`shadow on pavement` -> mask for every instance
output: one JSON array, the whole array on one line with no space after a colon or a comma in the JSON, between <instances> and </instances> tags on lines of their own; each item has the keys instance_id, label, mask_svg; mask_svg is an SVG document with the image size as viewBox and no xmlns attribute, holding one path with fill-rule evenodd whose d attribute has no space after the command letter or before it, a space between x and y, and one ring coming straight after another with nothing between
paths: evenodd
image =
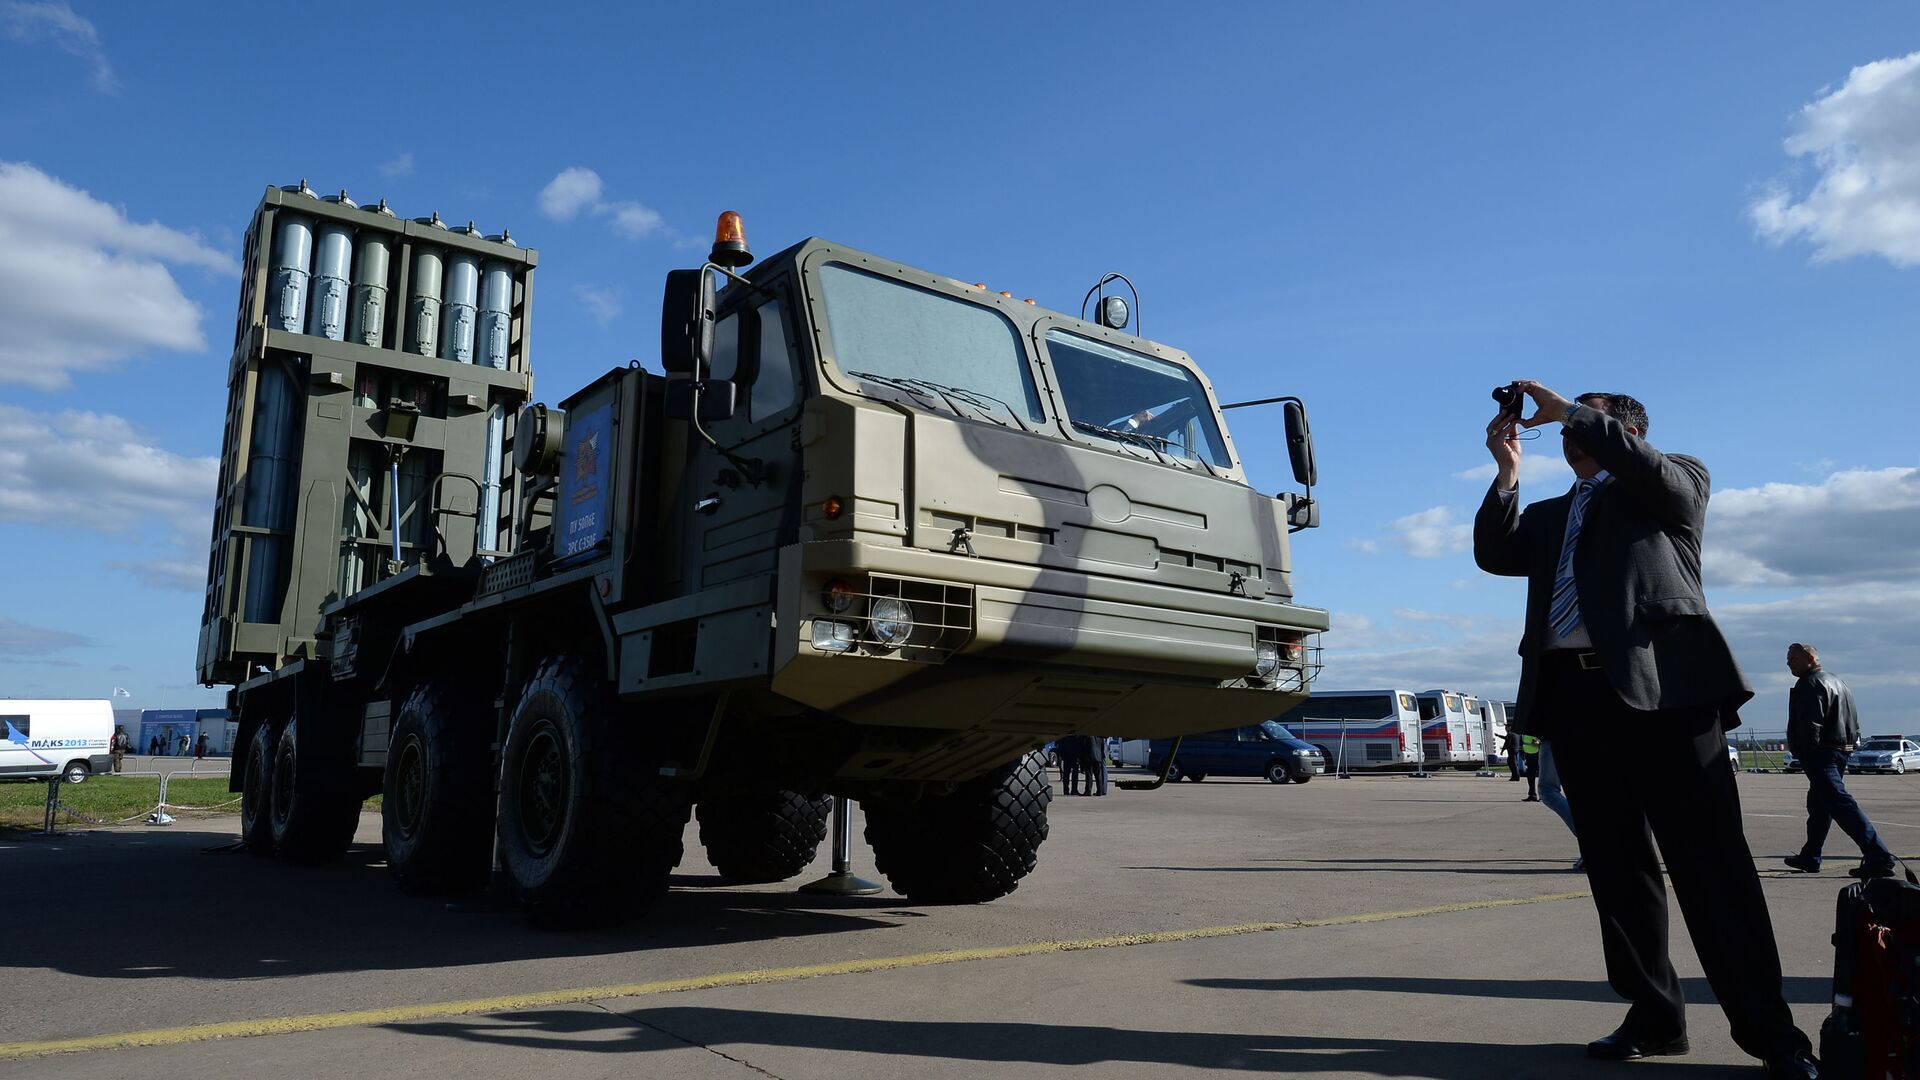
<instances>
[{"instance_id":1,"label":"shadow on pavement","mask_svg":"<svg viewBox=\"0 0 1920 1080\"><path fill-rule=\"evenodd\" d=\"M1552 1001L1576 1001L1626 1004L1603 980L1538 979L1514 980L1419 977L1327 977L1311 978L1239 979L1234 978L1185 980L1187 985L1211 989L1316 993L1350 991ZM1831 979L1811 976L1786 976L1782 985L1789 1004L1825 1005L1831 1001ZM1712 1004L1717 1002L1705 978L1688 978L1681 980L1686 1001L1693 1004Z\"/></svg>"},{"instance_id":2,"label":"shadow on pavement","mask_svg":"<svg viewBox=\"0 0 1920 1080\"><path fill-rule=\"evenodd\" d=\"M564 933L536 929L513 904L403 894L390 880L378 845L355 845L339 863L316 867L293 866L236 852L205 852L228 838L210 831L69 831L40 843L15 843L0 835L0 860L9 884L36 883L35 933L14 936L5 948L4 965L16 969L43 968L96 978L281 978L318 973L443 968L569 956L595 957L892 928L922 914L897 895L838 898L729 887L707 874L676 877L674 890L637 923L603 931Z\"/></svg>"},{"instance_id":3,"label":"shadow on pavement","mask_svg":"<svg viewBox=\"0 0 1920 1080\"><path fill-rule=\"evenodd\" d=\"M889 1020L703 1007L670 1007L610 1013L581 1010L529 1012L490 1019L394 1024L390 1029L422 1036L457 1039L507 1047L599 1053L638 1053L666 1047L655 1035L662 1032L682 1044L714 1049L755 1068L779 1070L779 1065L754 1052L755 1047L958 1060L1001 1066L986 1075L1017 1075L1010 1068L1021 1064L1067 1066L1125 1063L1273 1073L1349 1073L1458 1080L1513 1078L1620 1077L1620 1064L1590 1061L1577 1044L1500 1045L1289 1034L1256 1035L1036 1023ZM1744 1076L1753 1071L1660 1058L1633 1063L1634 1075L1698 1078Z\"/></svg>"},{"instance_id":4,"label":"shadow on pavement","mask_svg":"<svg viewBox=\"0 0 1920 1080\"><path fill-rule=\"evenodd\" d=\"M1427 875L1440 873L1470 875L1522 876L1544 875L1585 878L1579 872L1571 870L1567 860L1535 860L1532 866L1494 866L1455 863L1451 865L1366 865L1363 859L1351 863L1332 865L1304 866L1202 866L1130 865L1121 869L1134 870L1234 874L1302 873L1315 874L1393 873Z\"/></svg>"}]
</instances>

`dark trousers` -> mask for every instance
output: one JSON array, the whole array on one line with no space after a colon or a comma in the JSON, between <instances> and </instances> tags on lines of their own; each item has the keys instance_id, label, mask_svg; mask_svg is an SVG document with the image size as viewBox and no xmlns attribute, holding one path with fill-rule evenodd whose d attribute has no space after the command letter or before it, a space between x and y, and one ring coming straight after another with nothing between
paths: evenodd
<instances>
[{"instance_id":1,"label":"dark trousers","mask_svg":"<svg viewBox=\"0 0 1920 1080\"><path fill-rule=\"evenodd\" d=\"M1059 749L1057 753L1062 776L1062 786L1065 794L1078 794L1081 772L1081 765L1077 754Z\"/></svg>"},{"instance_id":2,"label":"dark trousers","mask_svg":"<svg viewBox=\"0 0 1920 1080\"><path fill-rule=\"evenodd\" d=\"M1101 796L1108 794L1108 767L1104 753L1098 752L1083 766L1086 788L1090 794Z\"/></svg>"},{"instance_id":3,"label":"dark trousers","mask_svg":"<svg viewBox=\"0 0 1920 1080\"><path fill-rule=\"evenodd\" d=\"M1630 1005L1627 1028L1650 1039L1673 1035L1685 1029L1684 997L1669 956L1666 887L1661 874L1661 855L1698 957L1740 1048L1759 1059L1810 1048L1783 998L1781 967L1767 906L1743 831L1738 791L1715 709L1640 711L1623 704L1599 670L1585 670L1558 652L1549 652L1544 664L1540 712L1548 717L1556 764L1570 799L1581 851L1600 922L1609 983Z\"/></svg>"},{"instance_id":4,"label":"dark trousers","mask_svg":"<svg viewBox=\"0 0 1920 1080\"><path fill-rule=\"evenodd\" d=\"M1841 775L1849 755L1843 749L1821 748L1800 757L1802 768L1810 783L1807 801L1808 818L1806 843L1801 852L1803 857L1819 860L1831 824L1837 824L1860 848L1866 865L1879 868L1892 867L1892 855L1845 786Z\"/></svg>"}]
</instances>

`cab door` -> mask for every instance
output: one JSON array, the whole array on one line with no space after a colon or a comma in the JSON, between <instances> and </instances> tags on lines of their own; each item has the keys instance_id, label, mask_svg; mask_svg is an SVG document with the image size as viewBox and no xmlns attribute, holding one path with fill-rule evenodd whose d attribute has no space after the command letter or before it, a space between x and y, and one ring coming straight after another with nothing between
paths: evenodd
<instances>
[{"instance_id":1,"label":"cab door","mask_svg":"<svg viewBox=\"0 0 1920 1080\"><path fill-rule=\"evenodd\" d=\"M734 382L737 403L733 417L703 423L718 447L694 436L682 498L690 502L686 591L694 592L776 570L779 548L797 541L801 468L791 427L798 422L800 402L805 395L785 277L764 288L733 285L740 295L722 302L709 378Z\"/></svg>"}]
</instances>

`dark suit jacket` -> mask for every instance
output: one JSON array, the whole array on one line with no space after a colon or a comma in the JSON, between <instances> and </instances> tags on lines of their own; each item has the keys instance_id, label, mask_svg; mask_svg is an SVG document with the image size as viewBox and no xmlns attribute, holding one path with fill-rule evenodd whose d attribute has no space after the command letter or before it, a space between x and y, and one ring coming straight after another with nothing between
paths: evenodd
<instances>
[{"instance_id":1,"label":"dark suit jacket","mask_svg":"<svg viewBox=\"0 0 1920 1080\"><path fill-rule=\"evenodd\" d=\"M1600 410L1581 408L1565 429L1610 474L1591 495L1574 557L1574 574L1582 618L1610 685L1628 706L1640 710L1717 706L1724 728L1738 726L1737 708L1753 696L1725 640L1708 613L1701 588L1701 539L1710 488L1708 469L1695 458L1660 453ZM1536 707L1542 655L1551 632L1546 619L1573 491L1519 509L1518 493L1507 499L1491 487L1474 521L1475 562L1488 573L1529 578L1525 628L1519 649L1523 662L1514 728L1535 734L1552 732L1553 706Z\"/></svg>"}]
</instances>

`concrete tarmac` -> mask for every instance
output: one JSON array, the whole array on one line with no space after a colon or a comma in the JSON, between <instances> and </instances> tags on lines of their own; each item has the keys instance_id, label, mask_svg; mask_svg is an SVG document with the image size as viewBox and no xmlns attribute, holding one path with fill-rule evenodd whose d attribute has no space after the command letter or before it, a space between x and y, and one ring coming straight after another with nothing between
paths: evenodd
<instances>
[{"instance_id":1,"label":"concrete tarmac","mask_svg":"<svg viewBox=\"0 0 1920 1080\"><path fill-rule=\"evenodd\" d=\"M1587 1061L1579 1045L1612 1029L1625 1011L1605 984L1596 922L1563 825L1502 777L1319 779L1305 786L1216 779L1100 798L1056 798L1039 869L1010 897L979 907L916 906L895 895L822 899L793 889L826 869L826 848L807 875L780 886L728 887L703 860L693 827L674 892L641 921L613 931L550 933L481 900L457 904L398 893L381 867L378 815L364 816L354 851L339 865L301 869L227 850L235 818L38 836L0 830L0 869L11 903L0 967L11 989L0 1048L0 1078L272 1076L878 1078L1221 1075L1286 1071L1332 1077L1556 1077L1756 1075L1729 1038L1675 914L1675 961L1687 983L1693 1053L1623 1066ZM1788 875L1777 860L1800 846L1806 781L1796 775L1742 775L1749 838L1766 885L1795 1015L1811 1036L1828 1008L1833 900L1854 852L1836 831L1822 875ZM1920 777L1851 777L1848 784L1897 851L1920 851ZM22 1057L22 1045L66 1039L138 1045ZM856 831L855 872L877 878Z\"/></svg>"}]
</instances>

